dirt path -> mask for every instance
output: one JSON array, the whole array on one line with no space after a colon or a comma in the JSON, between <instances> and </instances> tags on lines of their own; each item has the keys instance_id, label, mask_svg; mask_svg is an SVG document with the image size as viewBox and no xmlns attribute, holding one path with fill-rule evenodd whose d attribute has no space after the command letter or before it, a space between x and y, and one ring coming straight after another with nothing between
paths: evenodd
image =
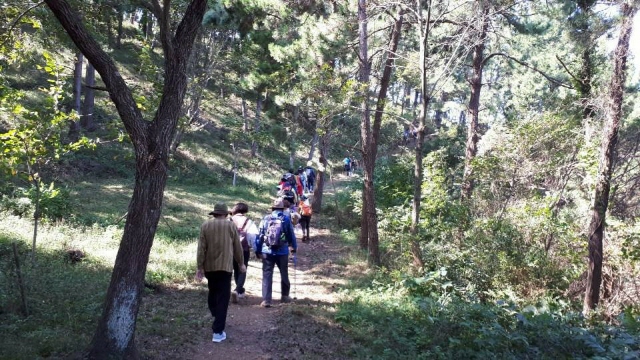
<instances>
[{"instance_id":1,"label":"dirt path","mask_svg":"<svg viewBox=\"0 0 640 360\"><path fill-rule=\"evenodd\" d=\"M323 226L323 218L319 215L315 215L312 219L311 243L299 242L296 267L290 262L289 273L291 284L291 295L295 300L291 304L280 304L280 277L277 270L274 276L273 295L274 305L270 308L261 308L261 263L254 259L250 260L246 285L247 297L238 304L230 304L226 326L227 340L220 343L212 343L210 329L211 317L208 312L201 315L207 319L207 327L202 329L202 339L196 341L196 345L178 355L185 359L332 359L345 358L351 346L350 342L342 329L332 321L333 317L334 305L338 298L337 289L348 278L347 274L351 269L340 259L347 249L340 245L336 236ZM300 231L296 230L296 235L301 235Z\"/></svg>"}]
</instances>

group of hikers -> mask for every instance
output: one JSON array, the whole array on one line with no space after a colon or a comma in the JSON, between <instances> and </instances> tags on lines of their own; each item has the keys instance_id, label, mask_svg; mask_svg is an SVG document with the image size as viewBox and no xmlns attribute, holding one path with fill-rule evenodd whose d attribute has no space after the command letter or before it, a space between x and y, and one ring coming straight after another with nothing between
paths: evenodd
<instances>
[{"instance_id":1,"label":"group of hikers","mask_svg":"<svg viewBox=\"0 0 640 360\"><path fill-rule=\"evenodd\" d=\"M226 204L219 202L209 214L214 216L202 224L198 242L196 279L200 281L206 276L208 283L208 307L214 319L212 326L213 333L212 342L220 342L226 339L225 327L229 301L235 303L246 298L244 285L251 251L262 261L262 301L260 305L267 308L272 306L272 284L275 267L279 269L281 280L281 303L288 303L292 301L290 294L291 286L288 275L288 265L291 253L294 267L297 263L296 253L298 246L294 228L300 223L304 242L310 241L310 223L312 212L307 194L313 192L315 181L315 172L310 161L305 168L299 167L296 173L291 169L281 177L276 198L271 205L271 211L263 218L258 226L248 217L249 207L246 203L237 202L230 212ZM234 290L230 292L232 274L236 285Z\"/></svg>"}]
</instances>

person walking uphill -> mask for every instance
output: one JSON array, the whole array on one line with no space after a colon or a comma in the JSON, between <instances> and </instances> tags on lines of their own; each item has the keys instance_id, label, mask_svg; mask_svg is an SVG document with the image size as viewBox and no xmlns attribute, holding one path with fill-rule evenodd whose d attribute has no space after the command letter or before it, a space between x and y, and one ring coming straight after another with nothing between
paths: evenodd
<instances>
[{"instance_id":1,"label":"person walking uphill","mask_svg":"<svg viewBox=\"0 0 640 360\"><path fill-rule=\"evenodd\" d=\"M284 214L284 205L283 200L277 199L272 206L272 212L263 219L260 224L259 236L256 239L256 257L262 259L263 266L262 295L263 299L261 306L266 307L270 307L272 303L272 286L274 269L277 266L280 272L281 278L281 303L287 303L291 301L289 294L291 285L288 276L289 247L291 247L291 252L295 253L297 249L297 244L293 226L290 217Z\"/></svg>"},{"instance_id":2,"label":"person walking uphill","mask_svg":"<svg viewBox=\"0 0 640 360\"><path fill-rule=\"evenodd\" d=\"M234 260L241 264L240 271L246 273L246 267L243 263L243 254L238 232L235 224L227 219L228 209L224 203L217 203L210 215L214 215L213 219L209 219L202 224L197 249L197 267L196 280L202 280L203 276L207 278L209 291L208 298L208 306L214 319L212 327L213 333L212 342L220 342L226 339L225 326L230 296L231 280Z\"/></svg>"},{"instance_id":3,"label":"person walking uphill","mask_svg":"<svg viewBox=\"0 0 640 360\"><path fill-rule=\"evenodd\" d=\"M250 255L250 251L255 242L255 238L258 233L258 229L255 223L245 215L249 212L248 204L241 202L236 203L231 212L231 219L238 229L240 241L243 249L243 255L244 259L243 264L247 268ZM231 299L233 303L237 303L239 299L245 299L245 290L244 286L247 274L246 272L240 272L240 263L234 260L233 263L233 275L236 286L235 290L231 294Z\"/></svg>"}]
</instances>

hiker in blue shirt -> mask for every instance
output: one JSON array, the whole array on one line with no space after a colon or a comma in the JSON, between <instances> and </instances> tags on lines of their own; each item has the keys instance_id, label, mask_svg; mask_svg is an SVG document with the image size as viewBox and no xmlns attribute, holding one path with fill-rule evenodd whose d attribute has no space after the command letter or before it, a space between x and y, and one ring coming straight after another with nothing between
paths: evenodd
<instances>
[{"instance_id":1,"label":"hiker in blue shirt","mask_svg":"<svg viewBox=\"0 0 640 360\"><path fill-rule=\"evenodd\" d=\"M351 174L351 159L348 155L343 161L345 174L348 176L352 175Z\"/></svg>"},{"instance_id":2,"label":"hiker in blue shirt","mask_svg":"<svg viewBox=\"0 0 640 360\"><path fill-rule=\"evenodd\" d=\"M262 307L270 307L272 303L272 286L274 269L277 266L280 272L281 278L281 303L287 303L292 301L289 295L291 286L288 275L289 247L291 247L291 253L295 254L297 248L297 244L294 229L290 217L284 213L285 206L282 199L277 199L272 206L272 212L268 215L264 217L259 226L259 233L255 241L256 257L262 260L263 279L262 282Z\"/></svg>"}]
</instances>

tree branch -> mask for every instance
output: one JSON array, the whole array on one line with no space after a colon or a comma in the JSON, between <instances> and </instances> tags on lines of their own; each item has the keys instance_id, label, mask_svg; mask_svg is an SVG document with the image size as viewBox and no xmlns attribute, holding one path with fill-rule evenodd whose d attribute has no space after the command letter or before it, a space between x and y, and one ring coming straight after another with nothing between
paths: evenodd
<instances>
[{"instance_id":1,"label":"tree branch","mask_svg":"<svg viewBox=\"0 0 640 360\"><path fill-rule=\"evenodd\" d=\"M574 86L568 85L563 82L548 75L544 72L533 66L525 62L515 58L507 54L503 53L492 53L485 58L482 63L483 67L492 57L496 56L500 56L504 57L521 65L538 73L544 77L550 82L559 86L564 87L570 89L574 89Z\"/></svg>"},{"instance_id":2,"label":"tree branch","mask_svg":"<svg viewBox=\"0 0 640 360\"><path fill-rule=\"evenodd\" d=\"M583 83L583 81L581 80L571 72L558 55L556 55L556 59L558 60L565 70L574 80L578 82Z\"/></svg>"},{"instance_id":3,"label":"tree branch","mask_svg":"<svg viewBox=\"0 0 640 360\"><path fill-rule=\"evenodd\" d=\"M18 16L12 23L9 27L6 32L7 34L11 33L21 19L23 17L29 12L37 7L38 7L43 4L44 4L44 0L35 4L27 9ZM0 42L0 48L1 48L8 42L9 38L8 36L1 44Z\"/></svg>"}]
</instances>

